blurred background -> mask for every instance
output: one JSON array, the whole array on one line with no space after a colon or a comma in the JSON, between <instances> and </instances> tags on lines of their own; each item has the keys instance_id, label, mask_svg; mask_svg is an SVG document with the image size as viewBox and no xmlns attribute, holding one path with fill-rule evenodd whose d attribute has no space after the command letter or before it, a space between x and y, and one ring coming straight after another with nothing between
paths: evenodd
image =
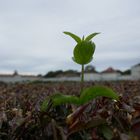
<instances>
[{"instance_id":1,"label":"blurred background","mask_svg":"<svg viewBox=\"0 0 140 140\"><path fill-rule=\"evenodd\" d=\"M94 32L102 32L92 40L96 43L96 49L93 61L91 63L98 71L102 71L110 67L124 71L137 64L140 62L140 23L140 7L139 9L140 1L138 0L109 0L105 1L99 0L72 0L68 1L64 0L26 0L22 1L16 0L5 0L7 1L0 0L0 73L4 74L7 73L11 73L15 70L22 74L31 74L35 75L48 73L50 71L74 69L72 70L80 71L80 66L74 63L71 58L73 54L73 49L76 44L76 42L69 37L63 34L63 31L69 31L74 33L81 37L84 35L88 35Z\"/></svg>"}]
</instances>

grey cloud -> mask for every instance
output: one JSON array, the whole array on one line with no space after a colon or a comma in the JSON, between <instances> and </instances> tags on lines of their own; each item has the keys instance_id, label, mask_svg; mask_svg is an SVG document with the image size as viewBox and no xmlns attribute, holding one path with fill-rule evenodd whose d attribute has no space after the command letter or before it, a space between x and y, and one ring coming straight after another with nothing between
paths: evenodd
<instances>
[{"instance_id":1,"label":"grey cloud","mask_svg":"<svg viewBox=\"0 0 140 140\"><path fill-rule=\"evenodd\" d=\"M0 72L7 71L13 71L14 69L18 69L22 72L40 73L44 73L50 70L71 68L75 69L80 70L79 66L71 61L73 47L75 46L75 42L70 38L62 33L64 31L70 31L75 33L81 36L84 34L86 35L93 32L100 32L102 33L93 39L96 44L96 49L94 59L95 59L92 64L102 69L110 64L112 66L124 69L129 67L134 64L139 62L140 58L140 43L139 39L140 33L139 34L140 24L140 15L139 17L140 10L139 6L140 2L139 0L113 0L115 1L110 0L106 1L98 0L82 0L73 1L75 0L67 1L63 0L59 1L53 0L41 0L43 1L33 0L28 1L26 0L22 1L16 0L12 1L10 0L4 1L0 0L0 68ZM106 63L104 63L104 57L106 57Z\"/></svg>"}]
</instances>

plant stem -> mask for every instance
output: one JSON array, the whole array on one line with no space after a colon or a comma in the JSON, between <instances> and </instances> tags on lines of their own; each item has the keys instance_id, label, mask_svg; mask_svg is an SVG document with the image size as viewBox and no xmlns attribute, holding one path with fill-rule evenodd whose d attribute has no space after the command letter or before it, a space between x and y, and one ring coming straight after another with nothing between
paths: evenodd
<instances>
[{"instance_id":1,"label":"plant stem","mask_svg":"<svg viewBox=\"0 0 140 140\"><path fill-rule=\"evenodd\" d=\"M82 63L81 76L81 92L82 92L84 85L84 65Z\"/></svg>"}]
</instances>

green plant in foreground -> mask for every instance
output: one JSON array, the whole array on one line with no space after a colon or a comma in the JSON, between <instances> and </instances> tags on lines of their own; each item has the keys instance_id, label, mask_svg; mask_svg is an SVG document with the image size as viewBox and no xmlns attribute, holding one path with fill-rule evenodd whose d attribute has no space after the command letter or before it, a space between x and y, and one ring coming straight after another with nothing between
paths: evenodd
<instances>
[{"instance_id":1,"label":"green plant in foreground","mask_svg":"<svg viewBox=\"0 0 140 140\"><path fill-rule=\"evenodd\" d=\"M49 101L51 101L51 105L53 106L57 106L63 104L70 104L81 105L85 104L94 99L97 97L101 96L111 98L117 100L118 100L118 95L111 89L107 87L101 86L96 86L83 89L84 75L84 65L89 63L92 61L94 52L95 50L95 45L92 41L91 39L95 36L99 34L100 33L95 33L91 34L85 38L84 35L82 39L76 35L72 33L68 32L64 32L64 34L68 35L74 39L77 43L73 51L73 56L72 58L74 62L81 65L81 86L82 84L81 90L80 97L68 95L64 95L61 93L56 93L50 97L49 97L45 100L41 106L41 110L45 112L48 106Z\"/></svg>"},{"instance_id":2,"label":"green plant in foreground","mask_svg":"<svg viewBox=\"0 0 140 140\"><path fill-rule=\"evenodd\" d=\"M84 111L89 107L90 101L98 97L107 97L116 100L119 98L117 94L111 89L107 87L103 86L92 86L88 88L84 88L84 66L92 61L94 52L95 50L95 44L90 40L95 36L99 34L100 33L95 33L91 34L85 38L84 35L82 39L74 34L73 34L69 32L63 32L67 35L68 35L73 38L76 42L77 43L73 51L73 56L72 58L74 62L81 65L81 89L80 94L79 96L65 95L62 93L56 93L49 97L45 100L44 101L41 106L41 111L44 112L48 112L53 108L52 110L57 108L57 106L61 108L63 104L68 104L72 105L73 104L78 106L78 108L70 114L68 113L66 118L65 119L68 126L67 132L61 131L62 132L61 139L66 140L71 137L71 135L77 132L80 133L81 131L85 134L82 134L82 139L87 140L88 140L88 137L86 132L85 129L93 128L97 127L96 128L100 126L101 133L107 140L111 140L113 136L113 132L112 131L108 125L105 119L100 117L96 117L90 118L89 116L91 115L86 116L89 118L85 121L80 121L80 117L82 116ZM64 114L60 114L61 118ZM58 136L56 134L54 138ZM58 127L62 129L64 128L60 127ZM60 111L56 112L57 113Z\"/></svg>"}]
</instances>

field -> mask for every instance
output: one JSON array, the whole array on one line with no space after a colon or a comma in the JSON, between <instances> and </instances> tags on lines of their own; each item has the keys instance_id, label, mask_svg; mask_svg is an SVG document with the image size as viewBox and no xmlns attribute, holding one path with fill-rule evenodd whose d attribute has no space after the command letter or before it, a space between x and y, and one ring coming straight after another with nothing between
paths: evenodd
<instances>
[{"instance_id":1,"label":"field","mask_svg":"<svg viewBox=\"0 0 140 140\"><path fill-rule=\"evenodd\" d=\"M85 87L96 85L104 85L113 89L120 96L120 100L116 102L103 97L98 98L87 105L77 107L73 105L62 105L54 108L50 108L45 111L41 111L40 108L43 101L49 96L57 92L67 95L75 95L79 96L79 92L81 87L80 83L75 82L45 83L36 82L30 83L18 83L12 84L0 83L0 140L23 140L27 139L34 140L47 140L45 139L54 140L87 140L102 140L107 139L136 140L140 139L140 81L119 81L115 82L91 82L85 83ZM68 117L69 113L72 116Z\"/></svg>"}]
</instances>

